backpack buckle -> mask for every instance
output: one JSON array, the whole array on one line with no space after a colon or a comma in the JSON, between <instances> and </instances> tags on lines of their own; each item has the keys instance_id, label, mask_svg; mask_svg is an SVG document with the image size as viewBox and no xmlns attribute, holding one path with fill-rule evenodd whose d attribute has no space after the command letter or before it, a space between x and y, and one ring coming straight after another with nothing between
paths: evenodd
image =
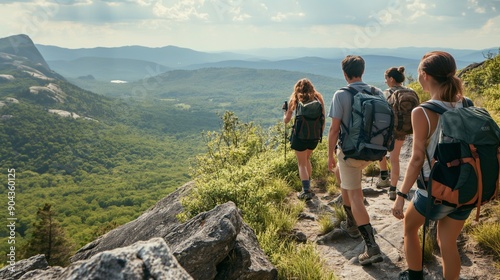
<instances>
[{"instance_id":1,"label":"backpack buckle","mask_svg":"<svg viewBox=\"0 0 500 280\"><path fill-rule=\"evenodd\" d=\"M442 200L435 198L434 203L434 205L439 205L443 204L442 201Z\"/></svg>"}]
</instances>

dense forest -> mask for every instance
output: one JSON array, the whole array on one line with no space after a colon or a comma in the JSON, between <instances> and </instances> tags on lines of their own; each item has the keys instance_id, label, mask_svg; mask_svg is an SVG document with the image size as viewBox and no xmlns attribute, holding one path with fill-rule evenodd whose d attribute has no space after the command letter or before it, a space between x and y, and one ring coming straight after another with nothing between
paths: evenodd
<instances>
[{"instance_id":1,"label":"dense forest","mask_svg":"<svg viewBox=\"0 0 500 280\"><path fill-rule=\"evenodd\" d=\"M3 187L1 193L5 199L3 204L7 207L7 170L15 170L15 190L16 246L20 251L32 236L38 210L49 204L55 217L68 236L73 248L77 249L109 229L132 220L160 199L191 178L190 169L192 158L205 149L201 137L203 131L218 129L220 120L216 114L201 110L196 112L167 103L159 103L145 100L130 102L117 98L110 98L84 90L68 82L62 77L28 61L22 60L29 73L2 64L2 73L16 78L8 80L0 79L0 162ZM0 230L0 247L6 252L10 245L7 241L8 229L4 227ZM77 114L80 118L63 117L48 110L63 110ZM60 92L45 89L35 94L32 87L46 87L49 79L52 88L60 89ZM8 212L4 211L0 216L7 219Z\"/></svg>"}]
</instances>

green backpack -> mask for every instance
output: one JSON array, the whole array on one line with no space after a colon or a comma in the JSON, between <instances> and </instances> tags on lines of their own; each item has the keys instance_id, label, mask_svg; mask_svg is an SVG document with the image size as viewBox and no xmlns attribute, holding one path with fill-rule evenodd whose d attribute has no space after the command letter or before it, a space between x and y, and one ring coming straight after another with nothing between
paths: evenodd
<instances>
[{"instance_id":1,"label":"green backpack","mask_svg":"<svg viewBox=\"0 0 500 280\"><path fill-rule=\"evenodd\" d=\"M500 130L497 124L485 109L472 106L449 110L437 104L428 101L419 105L441 115L440 119L442 131L435 151L432 157L435 161L432 166L427 189L435 199L435 203L441 203L454 207L477 208L476 220L478 220L481 205L497 197L499 186L500 162ZM427 155L430 164L432 158Z\"/></svg>"},{"instance_id":2,"label":"green backpack","mask_svg":"<svg viewBox=\"0 0 500 280\"><path fill-rule=\"evenodd\" d=\"M323 107L321 103L317 98L307 103L298 102L295 113L296 115L292 135L303 141L314 140L318 140L321 142L322 138L325 119L323 112Z\"/></svg>"}]
</instances>

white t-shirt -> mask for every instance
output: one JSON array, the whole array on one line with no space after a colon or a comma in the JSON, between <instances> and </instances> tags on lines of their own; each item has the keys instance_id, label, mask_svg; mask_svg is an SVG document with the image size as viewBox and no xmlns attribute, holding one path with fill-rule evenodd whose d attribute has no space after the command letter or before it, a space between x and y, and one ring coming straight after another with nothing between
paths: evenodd
<instances>
[{"instance_id":1,"label":"white t-shirt","mask_svg":"<svg viewBox=\"0 0 500 280\"><path fill-rule=\"evenodd\" d=\"M433 133L430 137L428 137L429 141L428 145L426 149L428 155L432 158L434 154L435 150L440 139L442 129L441 128L441 118L438 119L437 127ZM432 99L428 101L450 110L457 108L462 108L463 106L462 102L448 102L437 100ZM429 177L431 169L426 158L423 167L424 178L428 178ZM426 111L424 109L423 111L426 117L430 132L430 121Z\"/></svg>"}]
</instances>

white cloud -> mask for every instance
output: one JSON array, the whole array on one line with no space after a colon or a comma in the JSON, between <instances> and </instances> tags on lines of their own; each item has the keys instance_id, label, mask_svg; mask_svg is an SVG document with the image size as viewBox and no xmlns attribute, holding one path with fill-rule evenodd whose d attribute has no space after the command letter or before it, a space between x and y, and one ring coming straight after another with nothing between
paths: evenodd
<instances>
[{"instance_id":1,"label":"white cloud","mask_svg":"<svg viewBox=\"0 0 500 280\"><path fill-rule=\"evenodd\" d=\"M174 45L202 50L220 50L265 47L336 47L344 45L361 45L369 47L428 46L483 48L498 45L500 0L389 0L354 1L256 0L45 0L21 1L1 1L0 6L0 37L23 33L28 34L36 43L72 47L139 45L159 46ZM464 40L466 34L473 36L475 40ZM296 38L298 33L302 36L298 46Z\"/></svg>"},{"instance_id":2,"label":"white cloud","mask_svg":"<svg viewBox=\"0 0 500 280\"><path fill-rule=\"evenodd\" d=\"M204 13L200 13L198 10L200 4L203 4L203 1L186 0L177 2L175 5L169 6L163 3L163 0L158 0L154 6L153 13L158 17L176 20L181 21L187 21L191 19L208 19L208 14Z\"/></svg>"},{"instance_id":3,"label":"white cloud","mask_svg":"<svg viewBox=\"0 0 500 280\"><path fill-rule=\"evenodd\" d=\"M486 35L497 34L497 36L495 36L491 39L497 41L497 45L500 38L500 28L500 16L497 16L497 17L489 19L481 28L479 33L482 34Z\"/></svg>"},{"instance_id":4,"label":"white cloud","mask_svg":"<svg viewBox=\"0 0 500 280\"><path fill-rule=\"evenodd\" d=\"M275 22L282 22L288 20L296 20L304 17L305 16L304 13L284 13L278 12L277 14L271 17L271 20Z\"/></svg>"}]
</instances>

